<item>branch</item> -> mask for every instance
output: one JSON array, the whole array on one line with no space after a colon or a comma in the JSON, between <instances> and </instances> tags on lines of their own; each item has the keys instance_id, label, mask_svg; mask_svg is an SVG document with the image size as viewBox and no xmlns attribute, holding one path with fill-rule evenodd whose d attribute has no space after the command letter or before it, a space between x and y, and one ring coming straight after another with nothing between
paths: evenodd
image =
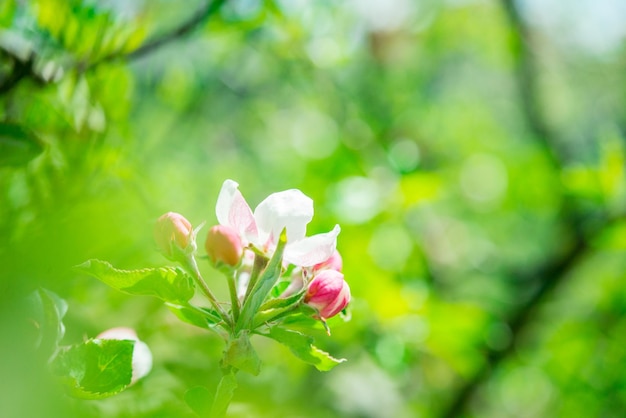
<instances>
[{"instance_id":1,"label":"branch","mask_svg":"<svg viewBox=\"0 0 626 418\"><path fill-rule=\"evenodd\" d=\"M114 53L107 55L96 61L89 63L81 63L76 65L76 69L81 72L90 71L102 64L119 60L131 61L151 54L163 46L182 38L194 31L200 25L220 9L227 0L213 0L204 4L188 19L172 30L147 42L135 50L125 54ZM23 80L28 78L39 81L43 81L36 72L34 66L36 62L36 54L33 52L27 61L21 61L18 57L11 55L15 62L15 65L9 77L0 84L0 95L8 93L14 88Z\"/></svg>"},{"instance_id":2,"label":"branch","mask_svg":"<svg viewBox=\"0 0 626 418\"><path fill-rule=\"evenodd\" d=\"M511 314L507 322L512 334L512 338L508 346L502 350L486 349L487 360L478 372L460 388L452 402L448 406L440 415L441 418L453 418L461 416L467 405L476 391L491 375L501 362L513 352L520 337L541 304L575 267L578 261L588 248L589 240L576 234L574 242L566 252L553 261L548 263L533 274L535 282L541 284L531 297ZM603 229L606 224L602 223L602 225L594 235Z\"/></svg>"},{"instance_id":3,"label":"branch","mask_svg":"<svg viewBox=\"0 0 626 418\"><path fill-rule=\"evenodd\" d=\"M472 378L464 383L450 403L439 416L443 418L452 418L461 416L475 392L491 375L498 365L512 353L520 336L524 331L540 306L565 279L577 265L578 261L588 249L588 242L616 220L605 217L596 221L592 231L585 233L582 219L574 213L570 202L565 197L561 209L563 221L570 231L571 239L564 254L558 254L528 277L526 274L516 274L521 282L536 284L536 290L530 298L511 312L507 322L512 334L512 339L509 345L501 350L486 348L486 362ZM563 154L559 147L556 134L552 131L545 119L538 99L537 66L530 44L530 31L523 20L516 6L515 0L500 0L513 29L516 55L516 76L523 115L529 128L544 149L555 169L560 171Z\"/></svg>"},{"instance_id":4,"label":"branch","mask_svg":"<svg viewBox=\"0 0 626 418\"><path fill-rule=\"evenodd\" d=\"M532 36L519 11L514 0L501 0L502 5L513 31L513 45L516 63L516 77L522 109L529 128L543 147L555 167L559 167L563 154L559 148L556 136L543 116L542 108L538 93L537 78L538 71L535 56L530 46Z\"/></svg>"},{"instance_id":5,"label":"branch","mask_svg":"<svg viewBox=\"0 0 626 418\"><path fill-rule=\"evenodd\" d=\"M131 61L148 55L154 52L163 46L184 37L195 30L198 26L207 20L212 15L219 10L226 0L214 0L204 4L186 21L169 32L147 42L137 49L127 54L111 54L106 56L95 62L89 64L85 70L88 71L104 63L123 59L127 61Z\"/></svg>"},{"instance_id":6,"label":"branch","mask_svg":"<svg viewBox=\"0 0 626 418\"><path fill-rule=\"evenodd\" d=\"M0 85L0 95L4 94L8 92L14 88L23 78L31 77L33 78L37 76L33 72L34 56L31 54L29 58L25 61L22 61L18 58L14 56L10 56L13 60L14 64L13 68L10 74Z\"/></svg>"}]
</instances>

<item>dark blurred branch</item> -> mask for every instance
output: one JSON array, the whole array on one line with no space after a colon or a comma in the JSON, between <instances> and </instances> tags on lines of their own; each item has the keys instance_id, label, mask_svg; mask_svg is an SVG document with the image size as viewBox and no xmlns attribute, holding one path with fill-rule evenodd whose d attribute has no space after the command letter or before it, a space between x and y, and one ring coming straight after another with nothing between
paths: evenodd
<instances>
[{"instance_id":1,"label":"dark blurred branch","mask_svg":"<svg viewBox=\"0 0 626 418\"><path fill-rule=\"evenodd\" d=\"M516 78L522 110L528 126L532 133L544 148L554 166L558 168L560 164L562 156L555 133L551 130L546 120L542 107L539 93L537 64L535 54L532 48L532 36L531 32L521 16L515 0L501 0L502 5L512 29L512 39L516 63Z\"/></svg>"},{"instance_id":2,"label":"dark blurred branch","mask_svg":"<svg viewBox=\"0 0 626 418\"><path fill-rule=\"evenodd\" d=\"M106 56L96 61L88 63L82 63L76 66L79 71L83 72L91 70L104 63L122 60L125 61L131 61L148 55L158 50L163 46L171 43L188 35L215 13L216 13L227 0L213 0L204 4L187 20L168 32L148 41L134 51L124 54L115 53ZM12 56L15 62L12 71L6 79L0 83L0 95L8 93L20 83L23 79L30 79L39 81L43 81L40 76L36 73L34 66L36 61L36 54L33 52L27 61L22 61L17 56Z\"/></svg>"},{"instance_id":3,"label":"dark blurred branch","mask_svg":"<svg viewBox=\"0 0 626 418\"><path fill-rule=\"evenodd\" d=\"M509 356L515 349L520 336L529 324L536 311L552 290L568 276L588 248L588 242L593 241L593 236L607 225L603 221L590 237L583 236L580 232L576 232L571 245L567 251L537 270L533 275L532 281L540 285L528 300L516 308L507 321L512 335L512 339L507 347L501 350L491 349L486 349L486 362L475 375L460 388L452 401L439 416L443 418L453 418L461 416L475 392L491 375L501 362ZM525 275L520 274L520 280L526 279ZM531 282L528 278L525 282Z\"/></svg>"},{"instance_id":4,"label":"dark blurred branch","mask_svg":"<svg viewBox=\"0 0 626 418\"><path fill-rule=\"evenodd\" d=\"M624 221L624 215L614 217L598 219L585 235L580 228L575 231L568 249L530 275L519 272L517 278L521 281L539 283L538 287L531 297L513 311L506 322L510 329L512 336L510 343L506 348L500 350L492 349L486 349L486 362L472 378L464 383L448 406L439 416L443 418L455 418L462 415L475 392L492 374L503 360L514 352L520 337L527 328L540 306L551 294L553 290L569 276L590 248L589 243L593 242L607 229L620 222Z\"/></svg>"},{"instance_id":5,"label":"dark blurred branch","mask_svg":"<svg viewBox=\"0 0 626 418\"><path fill-rule=\"evenodd\" d=\"M470 380L466 381L439 416L443 418L454 418L462 415L475 392L488 379L501 362L513 352L521 335L530 323L534 315L543 302L562 281L570 274L586 251L593 238L611 224L612 220L607 218L596 220L593 230L585 232L582 219L574 213L568 200L564 197L561 212L562 222L569 232L564 252L555 254L552 259L529 275L522 273L516 275L520 283L527 283L536 287L535 292L509 314L507 322L512 334L511 342L507 347L501 350L485 348L487 361ZM515 0L501 0L503 8L509 20L513 33L514 50L516 62L516 75L522 112L529 129L549 157L555 170L560 170L565 156L559 146L557 135L550 127L545 118L539 95L537 63L531 45L532 36L517 7Z\"/></svg>"},{"instance_id":6,"label":"dark blurred branch","mask_svg":"<svg viewBox=\"0 0 626 418\"><path fill-rule=\"evenodd\" d=\"M4 94L9 91L17 85L20 81L26 77L30 76L32 73L33 57L31 56L27 61L23 62L18 59L14 57L14 66L11 72L7 78L0 84L0 95Z\"/></svg>"},{"instance_id":7,"label":"dark blurred branch","mask_svg":"<svg viewBox=\"0 0 626 418\"><path fill-rule=\"evenodd\" d=\"M127 54L111 54L104 57L97 61L87 65L86 70L90 70L103 63L119 60L130 61L141 58L154 52L163 46L175 41L186 36L194 30L216 12L217 12L227 0L214 0L204 4L186 21L169 32L147 42L137 49Z\"/></svg>"}]
</instances>

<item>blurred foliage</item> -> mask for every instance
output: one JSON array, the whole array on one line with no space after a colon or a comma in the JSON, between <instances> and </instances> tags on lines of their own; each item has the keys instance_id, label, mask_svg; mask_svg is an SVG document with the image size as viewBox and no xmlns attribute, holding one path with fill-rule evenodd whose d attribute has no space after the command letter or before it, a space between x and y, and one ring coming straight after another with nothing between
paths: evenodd
<instances>
[{"instance_id":1,"label":"blurred foliage","mask_svg":"<svg viewBox=\"0 0 626 418\"><path fill-rule=\"evenodd\" d=\"M180 322L157 299L124 295L70 268L90 258L107 259L124 269L164 265L151 240L153 221L165 211L181 212L195 224L215 222L214 203L224 178L236 179L253 207L270 192L297 187L315 200L316 214L310 233L325 231L340 222L339 248L353 295L352 322L331 321L333 336L317 335L318 346L349 360L326 375L291 358L286 348L266 338L252 340L266 366L259 377L242 376L230 411L232 416L373 417L622 417L626 408L626 280L625 69L625 8L616 0L561 2L556 0L364 1L231 0L207 14L206 2L91 0L4 0L0 5L0 243L2 320L0 402L4 416L192 417L183 397L187 388L217 386L221 340ZM75 344L114 326L132 326L153 351L156 366L148 377L123 393L105 400L81 401L65 398L29 354L29 325L21 322L22 302L39 285L52 290L68 302L64 343ZM220 275L203 266L217 294L227 295Z\"/></svg>"}]
</instances>

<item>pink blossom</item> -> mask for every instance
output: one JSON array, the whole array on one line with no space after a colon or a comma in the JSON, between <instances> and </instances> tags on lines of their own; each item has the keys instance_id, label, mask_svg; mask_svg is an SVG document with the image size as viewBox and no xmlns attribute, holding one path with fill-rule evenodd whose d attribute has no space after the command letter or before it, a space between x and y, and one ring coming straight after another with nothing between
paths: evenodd
<instances>
[{"instance_id":1,"label":"pink blossom","mask_svg":"<svg viewBox=\"0 0 626 418\"><path fill-rule=\"evenodd\" d=\"M341 271L343 266L343 261L341 255L336 249L331 256L326 260L313 266L313 272L315 272L328 269L332 270Z\"/></svg>"},{"instance_id":2,"label":"pink blossom","mask_svg":"<svg viewBox=\"0 0 626 418\"><path fill-rule=\"evenodd\" d=\"M350 301L350 289L344 278L343 274L335 270L323 270L313 278L309 285L303 301L308 305L318 310L320 318L323 320L334 316L340 312L347 306Z\"/></svg>"},{"instance_id":3,"label":"pink blossom","mask_svg":"<svg viewBox=\"0 0 626 418\"><path fill-rule=\"evenodd\" d=\"M183 215L173 212L169 212L159 217L156 223L154 231L154 237L158 248L166 257L171 258L175 256L174 247L175 246L182 250L187 250L190 246L196 246L193 237L193 229L191 224Z\"/></svg>"},{"instance_id":4,"label":"pink blossom","mask_svg":"<svg viewBox=\"0 0 626 418\"><path fill-rule=\"evenodd\" d=\"M243 245L240 237L237 231L229 226L222 225L218 225L213 227L209 230L205 244L205 248L209 257L214 264L221 263L233 267L239 264L243 251Z\"/></svg>"},{"instance_id":5,"label":"pink blossom","mask_svg":"<svg viewBox=\"0 0 626 418\"><path fill-rule=\"evenodd\" d=\"M272 194L260 203L253 212L248 204L238 189L238 183L232 180L226 180L223 184L217 200L216 211L217 218L220 224L232 228L237 231L244 245L252 244L270 256L277 244L281 231L286 227L287 237L287 243L284 253L284 261L298 266L309 267L325 261L334 253L336 246L336 240L341 228L337 225L329 232L306 237L306 227L313 217L313 201L299 190L292 189Z\"/></svg>"}]
</instances>

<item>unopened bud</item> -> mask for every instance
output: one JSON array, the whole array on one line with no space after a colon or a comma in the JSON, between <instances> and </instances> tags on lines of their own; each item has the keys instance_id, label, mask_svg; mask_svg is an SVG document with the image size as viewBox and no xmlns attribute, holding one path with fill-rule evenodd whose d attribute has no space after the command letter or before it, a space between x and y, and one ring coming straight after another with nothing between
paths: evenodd
<instances>
[{"instance_id":1,"label":"unopened bud","mask_svg":"<svg viewBox=\"0 0 626 418\"><path fill-rule=\"evenodd\" d=\"M136 333L133 329L125 327L117 327L105 331L101 333L96 337L97 339L114 340L130 340L135 341L132 356L132 370L131 385L149 373L152 367L153 360L151 352L147 345L138 338Z\"/></svg>"},{"instance_id":2,"label":"unopened bud","mask_svg":"<svg viewBox=\"0 0 626 418\"><path fill-rule=\"evenodd\" d=\"M212 263L216 265L220 263L233 267L238 266L243 253L243 246L241 238L235 229L222 225L216 225L209 230L205 244L206 251Z\"/></svg>"},{"instance_id":3,"label":"unopened bud","mask_svg":"<svg viewBox=\"0 0 626 418\"><path fill-rule=\"evenodd\" d=\"M332 270L341 271L343 264L342 257L336 249L333 254L325 261L320 263L313 266L313 271L315 272L328 269Z\"/></svg>"},{"instance_id":4,"label":"unopened bud","mask_svg":"<svg viewBox=\"0 0 626 418\"><path fill-rule=\"evenodd\" d=\"M343 274L335 270L323 270L313 278L308 287L304 300L306 304L318 310L320 318L323 320L334 316L343 310L348 304L350 300L350 289L344 278Z\"/></svg>"},{"instance_id":5,"label":"unopened bud","mask_svg":"<svg viewBox=\"0 0 626 418\"><path fill-rule=\"evenodd\" d=\"M160 217L155 225L154 236L156 243L160 251L168 258L175 258L175 246L184 251L189 249L190 245L195 246L193 238L193 229L191 223L183 216L174 212L168 212Z\"/></svg>"}]
</instances>

